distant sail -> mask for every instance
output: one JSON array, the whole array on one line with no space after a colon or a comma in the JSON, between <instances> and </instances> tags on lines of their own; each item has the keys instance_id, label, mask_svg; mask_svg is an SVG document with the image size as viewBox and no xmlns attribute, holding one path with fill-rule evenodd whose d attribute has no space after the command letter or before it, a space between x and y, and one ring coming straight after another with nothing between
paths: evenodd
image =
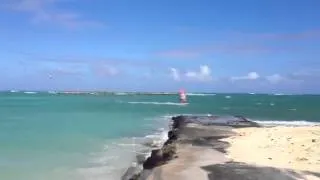
<instances>
[{"instance_id":1,"label":"distant sail","mask_svg":"<svg viewBox=\"0 0 320 180\"><path fill-rule=\"evenodd\" d=\"M187 98L186 95L185 90L182 89L179 91L180 103L186 103L187 102Z\"/></svg>"}]
</instances>

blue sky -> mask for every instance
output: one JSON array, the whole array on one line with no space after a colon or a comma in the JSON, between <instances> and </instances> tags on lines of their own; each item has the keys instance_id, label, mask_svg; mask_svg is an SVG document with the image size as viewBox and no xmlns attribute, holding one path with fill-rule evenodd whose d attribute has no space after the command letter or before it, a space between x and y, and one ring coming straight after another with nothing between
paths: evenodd
<instances>
[{"instance_id":1,"label":"blue sky","mask_svg":"<svg viewBox=\"0 0 320 180\"><path fill-rule=\"evenodd\" d=\"M266 1L244 0L240 1L184 0L156 0L152 1L142 0L27 0L3 0L0 5L0 89L51 90L107 90L130 91L176 91L183 86L187 91L218 92L276 92L299 93L320 93L320 1L316 0L270 0Z\"/></svg>"}]
</instances>

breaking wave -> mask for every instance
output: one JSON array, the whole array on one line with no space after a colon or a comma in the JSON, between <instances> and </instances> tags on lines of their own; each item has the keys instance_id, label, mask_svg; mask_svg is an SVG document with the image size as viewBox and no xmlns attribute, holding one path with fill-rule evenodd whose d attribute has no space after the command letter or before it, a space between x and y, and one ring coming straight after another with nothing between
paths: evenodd
<instances>
[{"instance_id":1,"label":"breaking wave","mask_svg":"<svg viewBox=\"0 0 320 180\"><path fill-rule=\"evenodd\" d=\"M198 93L187 93L187 96L214 96L217 94L212 94Z\"/></svg>"},{"instance_id":2,"label":"breaking wave","mask_svg":"<svg viewBox=\"0 0 320 180\"><path fill-rule=\"evenodd\" d=\"M145 104L160 105L168 105L181 106L185 106L189 104L187 103L182 103L168 102L146 102L142 101L140 102L127 102L130 104Z\"/></svg>"},{"instance_id":3,"label":"breaking wave","mask_svg":"<svg viewBox=\"0 0 320 180\"><path fill-rule=\"evenodd\" d=\"M86 167L81 167L75 170L76 175L81 177L81 180L90 180L94 179L98 180L113 179L121 179L121 177L131 165L135 167L142 166L137 163L138 156L143 159L145 159L151 155L151 150L157 147L161 147L167 139L168 129L164 127L156 130L156 132L139 137L126 137L117 139L109 140L105 143L103 149L99 152L91 153L90 157L88 161L89 165ZM159 121L159 123L167 124L170 116L163 116L154 118L156 122Z\"/></svg>"},{"instance_id":4,"label":"breaking wave","mask_svg":"<svg viewBox=\"0 0 320 180\"><path fill-rule=\"evenodd\" d=\"M316 126L320 125L320 122L315 122L300 120L302 121L280 121L276 120L272 121L273 120L265 121L253 120L253 121L265 126Z\"/></svg>"}]
</instances>

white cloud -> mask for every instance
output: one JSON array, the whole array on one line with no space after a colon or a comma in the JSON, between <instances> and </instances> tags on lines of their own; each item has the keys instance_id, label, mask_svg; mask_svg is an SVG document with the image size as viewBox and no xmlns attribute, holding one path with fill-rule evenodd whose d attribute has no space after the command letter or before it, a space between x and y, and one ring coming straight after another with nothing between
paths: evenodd
<instances>
[{"instance_id":1,"label":"white cloud","mask_svg":"<svg viewBox=\"0 0 320 180\"><path fill-rule=\"evenodd\" d=\"M180 77L179 71L175 68L170 68L170 74L172 78L176 81L180 81L181 80Z\"/></svg>"},{"instance_id":2,"label":"white cloud","mask_svg":"<svg viewBox=\"0 0 320 180\"><path fill-rule=\"evenodd\" d=\"M185 76L190 79L194 80L203 81L208 81L212 80L211 71L211 70L208 65L201 65L199 71L189 71L185 73Z\"/></svg>"},{"instance_id":3,"label":"white cloud","mask_svg":"<svg viewBox=\"0 0 320 180\"><path fill-rule=\"evenodd\" d=\"M286 80L286 78L278 74L272 74L274 75L267 76L265 77L267 81L268 81L273 84L276 84L281 82L282 81Z\"/></svg>"},{"instance_id":4,"label":"white cloud","mask_svg":"<svg viewBox=\"0 0 320 180\"><path fill-rule=\"evenodd\" d=\"M260 78L260 75L258 73L254 72L250 72L248 75L248 79L253 80Z\"/></svg>"},{"instance_id":5,"label":"white cloud","mask_svg":"<svg viewBox=\"0 0 320 180\"><path fill-rule=\"evenodd\" d=\"M295 72L290 74L289 77L293 79L299 80L303 80L318 79L320 78L320 69L316 69L312 68L310 69L306 69Z\"/></svg>"},{"instance_id":6,"label":"white cloud","mask_svg":"<svg viewBox=\"0 0 320 180\"><path fill-rule=\"evenodd\" d=\"M256 72L251 72L249 73L245 76L231 77L231 81L244 80L256 80L260 78L260 75Z\"/></svg>"},{"instance_id":7,"label":"white cloud","mask_svg":"<svg viewBox=\"0 0 320 180\"><path fill-rule=\"evenodd\" d=\"M187 71L184 73L180 73L180 71L178 69L174 68L170 68L170 75L175 81L186 80L191 80L200 81L205 82L203 81L208 81L212 80L211 71L211 69L206 65L201 65L198 71Z\"/></svg>"},{"instance_id":8,"label":"white cloud","mask_svg":"<svg viewBox=\"0 0 320 180\"><path fill-rule=\"evenodd\" d=\"M6 3L6 7L10 10L18 12L25 13L31 15L31 22L36 23L42 23L44 22L49 23L53 23L65 26L65 27L72 28L87 26L99 26L103 25L99 22L92 21L83 19L79 13L68 10L64 10L58 9L58 4L67 0L13 0Z\"/></svg>"}]
</instances>

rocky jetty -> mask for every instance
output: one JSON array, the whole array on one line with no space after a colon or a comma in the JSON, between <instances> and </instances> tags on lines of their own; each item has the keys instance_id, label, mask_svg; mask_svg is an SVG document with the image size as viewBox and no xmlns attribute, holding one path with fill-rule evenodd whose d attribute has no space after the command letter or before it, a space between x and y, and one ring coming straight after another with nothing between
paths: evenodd
<instances>
[{"instance_id":1,"label":"rocky jetty","mask_svg":"<svg viewBox=\"0 0 320 180\"><path fill-rule=\"evenodd\" d=\"M241 116L215 116L210 115L206 116L180 116L172 117L171 129L168 133L168 139L162 146L153 150L147 159L139 159L141 165L129 168L127 172L121 180L217 180L292 180L305 179L307 180L320 179L320 173L317 171L305 171L301 172L289 166L291 168L281 168L274 166L270 163L259 165L255 163L249 163L245 160L248 159L256 153L261 153L261 148L250 150L256 146L262 147L269 135L264 135L258 138L259 143L254 143L254 141L245 142L241 142L237 139L245 137L246 133L242 134L237 131L247 132L253 130L270 134L270 127L260 127L260 125ZM233 147L239 149L248 149L239 153L241 161L230 159L229 149ZM318 141L312 134L312 140L308 140L309 145L315 145ZM225 139L231 139L240 143L237 147ZM319 132L314 129L307 128L308 134ZM273 161L267 152L268 163ZM248 138L256 138L257 134L253 137L248 133ZM225 151L228 149L228 157ZM318 166L312 168L318 170ZM301 128L296 131L301 132Z\"/></svg>"},{"instance_id":2,"label":"rocky jetty","mask_svg":"<svg viewBox=\"0 0 320 180\"><path fill-rule=\"evenodd\" d=\"M161 148L155 149L151 151L151 156L146 159L143 163L143 170L139 173L137 173L137 168L133 167L130 167L122 178L122 180L142 180L146 179L150 174L152 169L159 166L163 165L167 163L174 158L178 158L177 153L177 145L182 144L196 144L209 145L218 149L223 150L224 146L222 143L217 141L220 137L221 138L232 135L231 128L248 127L259 127L259 124L248 120L241 116L224 116L226 117L218 116L185 116L181 115L181 116L172 117L172 121L170 130L168 133L168 138ZM137 159L141 162L141 157Z\"/></svg>"}]
</instances>

